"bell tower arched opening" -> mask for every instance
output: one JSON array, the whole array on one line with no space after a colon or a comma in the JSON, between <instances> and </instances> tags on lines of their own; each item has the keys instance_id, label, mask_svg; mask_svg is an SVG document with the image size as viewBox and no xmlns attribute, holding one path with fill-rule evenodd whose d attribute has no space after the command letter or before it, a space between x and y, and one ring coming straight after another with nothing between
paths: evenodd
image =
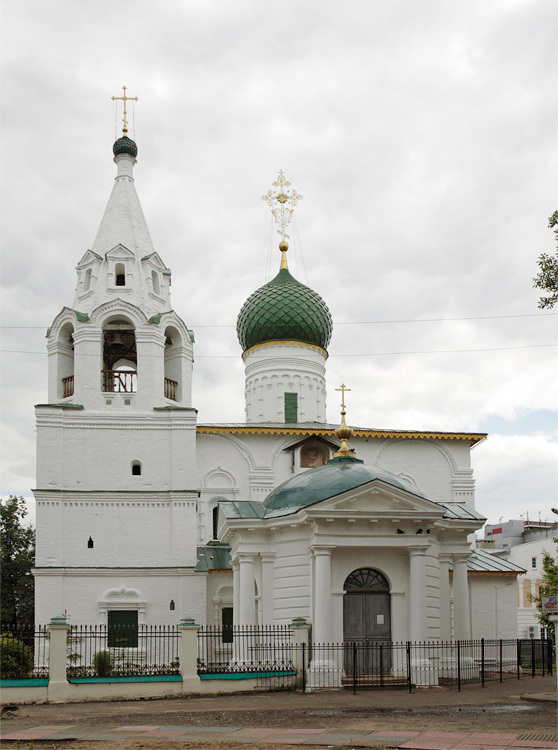
<instances>
[{"instance_id":1,"label":"bell tower arched opening","mask_svg":"<svg viewBox=\"0 0 558 750\"><path fill-rule=\"evenodd\" d=\"M134 326L126 319L114 319L104 325L103 332L103 355L102 386L103 392L134 393L137 389L137 358L136 339Z\"/></svg>"},{"instance_id":2,"label":"bell tower arched opening","mask_svg":"<svg viewBox=\"0 0 558 750\"><path fill-rule=\"evenodd\" d=\"M73 338L74 332L74 327L69 321L60 328L57 341L58 373L58 398L64 399L74 395L74 342Z\"/></svg>"},{"instance_id":3,"label":"bell tower arched opening","mask_svg":"<svg viewBox=\"0 0 558 750\"><path fill-rule=\"evenodd\" d=\"M182 384L181 380L182 362L182 351L183 345L182 338L178 330L174 326L169 326L165 330L164 367L164 397L179 403L182 399Z\"/></svg>"}]
</instances>

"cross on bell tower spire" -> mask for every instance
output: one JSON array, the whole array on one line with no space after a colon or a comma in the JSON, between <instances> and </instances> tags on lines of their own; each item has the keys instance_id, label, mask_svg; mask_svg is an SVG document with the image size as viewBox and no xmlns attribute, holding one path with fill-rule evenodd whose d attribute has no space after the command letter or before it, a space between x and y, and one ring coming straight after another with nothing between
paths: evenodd
<instances>
[{"instance_id":1,"label":"cross on bell tower spire","mask_svg":"<svg viewBox=\"0 0 558 750\"><path fill-rule=\"evenodd\" d=\"M139 97L130 97L126 96L127 87L123 85L123 96L118 97L114 96L111 97L113 101L119 100L123 100L123 135L126 136L128 131L127 114L126 101L137 101Z\"/></svg>"}]
</instances>

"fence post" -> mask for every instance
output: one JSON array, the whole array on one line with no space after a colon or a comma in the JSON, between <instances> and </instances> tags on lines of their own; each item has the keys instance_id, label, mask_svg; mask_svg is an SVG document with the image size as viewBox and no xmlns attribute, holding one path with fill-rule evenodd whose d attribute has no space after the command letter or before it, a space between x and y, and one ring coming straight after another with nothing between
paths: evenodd
<instances>
[{"instance_id":1,"label":"fence post","mask_svg":"<svg viewBox=\"0 0 558 750\"><path fill-rule=\"evenodd\" d=\"M180 636L179 641L179 667L183 682L183 693L199 691L200 681L197 670L198 656L198 648L197 639L198 631L200 626L196 623L193 618L183 618L178 626Z\"/></svg>"},{"instance_id":2,"label":"fence post","mask_svg":"<svg viewBox=\"0 0 558 750\"><path fill-rule=\"evenodd\" d=\"M483 688L485 685L485 642L484 638L481 638L481 684Z\"/></svg>"},{"instance_id":3,"label":"fence post","mask_svg":"<svg viewBox=\"0 0 558 750\"><path fill-rule=\"evenodd\" d=\"M47 693L49 702L54 703L62 703L67 701L69 697L69 684L67 680L66 663L67 636L70 626L66 621L65 616L54 616L48 625L49 637L49 680Z\"/></svg>"},{"instance_id":4,"label":"fence post","mask_svg":"<svg viewBox=\"0 0 558 750\"><path fill-rule=\"evenodd\" d=\"M462 690L461 689L461 647L460 640L457 640L457 663L458 685L458 691Z\"/></svg>"},{"instance_id":5,"label":"fence post","mask_svg":"<svg viewBox=\"0 0 558 750\"><path fill-rule=\"evenodd\" d=\"M291 625L293 634L294 656L294 663L297 674L297 687L301 687L304 692L305 686L305 682L306 676L304 672L306 667L305 663L306 659L304 657L308 654L310 626L303 617L293 618Z\"/></svg>"},{"instance_id":6,"label":"fence post","mask_svg":"<svg viewBox=\"0 0 558 750\"><path fill-rule=\"evenodd\" d=\"M411 662L411 645L409 641L407 641L406 646L406 651L407 673L407 677L409 689L409 692L412 693L412 685Z\"/></svg>"},{"instance_id":7,"label":"fence post","mask_svg":"<svg viewBox=\"0 0 558 750\"><path fill-rule=\"evenodd\" d=\"M517 679L520 679L521 673L521 643L520 639L517 639L517 650L516 648L517 653L516 657L517 665Z\"/></svg>"}]
</instances>

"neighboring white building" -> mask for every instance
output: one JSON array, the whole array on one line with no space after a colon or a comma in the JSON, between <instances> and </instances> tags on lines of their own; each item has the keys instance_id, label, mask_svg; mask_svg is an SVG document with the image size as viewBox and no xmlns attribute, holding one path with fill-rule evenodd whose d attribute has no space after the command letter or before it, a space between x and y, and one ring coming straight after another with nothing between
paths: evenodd
<instances>
[{"instance_id":1,"label":"neighboring white building","mask_svg":"<svg viewBox=\"0 0 558 750\"><path fill-rule=\"evenodd\" d=\"M37 405L37 490L36 621L43 622L64 611L77 623L122 622L172 623L187 615L202 623L284 623L301 616L313 624L314 640L340 640L349 636L398 640L460 637L515 637L515 580L520 568L479 551L471 553L469 538L485 521L475 510L470 452L486 435L339 427L326 422L326 359L333 321L320 296L294 279L287 268L287 243L282 242L279 275L251 295L238 314L238 331L246 370L245 421L237 424L198 424L190 396L194 335L171 308L169 271L153 247L134 185L137 145L125 135L114 143L117 177L95 242L79 263L76 296L71 308L64 307L48 331L49 379L47 404ZM280 192L270 197L280 207L293 198L280 175Z\"/></svg>"},{"instance_id":2,"label":"neighboring white building","mask_svg":"<svg viewBox=\"0 0 558 750\"><path fill-rule=\"evenodd\" d=\"M558 522L527 521L520 519L486 526L484 538L478 545L500 559L514 564L527 571L517 581L518 637L523 638L539 638L541 634L541 627L537 617L537 610L531 597L538 596L540 586L543 582L543 571L542 562L545 553L556 557L556 545L553 539L558 536Z\"/></svg>"}]
</instances>

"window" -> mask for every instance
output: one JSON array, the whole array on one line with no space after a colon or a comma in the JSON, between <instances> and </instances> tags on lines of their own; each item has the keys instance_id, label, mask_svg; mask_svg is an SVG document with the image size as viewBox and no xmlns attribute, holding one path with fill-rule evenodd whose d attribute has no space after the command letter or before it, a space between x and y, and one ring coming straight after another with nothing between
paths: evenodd
<instances>
[{"instance_id":1,"label":"window","mask_svg":"<svg viewBox=\"0 0 558 750\"><path fill-rule=\"evenodd\" d=\"M212 513L212 539L216 540L218 538L217 534L218 526L218 515L219 511L218 506L214 506Z\"/></svg>"},{"instance_id":2,"label":"window","mask_svg":"<svg viewBox=\"0 0 558 750\"><path fill-rule=\"evenodd\" d=\"M536 568L537 566L537 559L536 557L532 557L531 562L531 566L532 568Z\"/></svg>"},{"instance_id":3,"label":"window","mask_svg":"<svg viewBox=\"0 0 558 750\"><path fill-rule=\"evenodd\" d=\"M89 291L91 282L92 270L91 268L90 268L86 270L86 272L84 278L83 291L85 292Z\"/></svg>"},{"instance_id":4,"label":"window","mask_svg":"<svg viewBox=\"0 0 558 750\"><path fill-rule=\"evenodd\" d=\"M222 643L233 643L233 607L222 607Z\"/></svg>"},{"instance_id":5,"label":"window","mask_svg":"<svg viewBox=\"0 0 558 750\"><path fill-rule=\"evenodd\" d=\"M152 271L152 284L153 292L158 295L160 295L160 286L159 277L156 271Z\"/></svg>"},{"instance_id":6,"label":"window","mask_svg":"<svg viewBox=\"0 0 558 750\"><path fill-rule=\"evenodd\" d=\"M132 463L132 475L135 476L140 476L142 472L142 469L140 461L136 461Z\"/></svg>"},{"instance_id":7,"label":"window","mask_svg":"<svg viewBox=\"0 0 558 750\"><path fill-rule=\"evenodd\" d=\"M126 286L125 268L124 264L118 262L115 267L115 286Z\"/></svg>"},{"instance_id":8,"label":"window","mask_svg":"<svg viewBox=\"0 0 558 750\"><path fill-rule=\"evenodd\" d=\"M107 643L108 647L117 648L131 647L136 648L138 644L138 614L137 610L113 610L108 612L108 634Z\"/></svg>"},{"instance_id":9,"label":"window","mask_svg":"<svg viewBox=\"0 0 558 750\"><path fill-rule=\"evenodd\" d=\"M298 393L284 393L284 401L285 423L295 423L298 421L297 406Z\"/></svg>"}]
</instances>

